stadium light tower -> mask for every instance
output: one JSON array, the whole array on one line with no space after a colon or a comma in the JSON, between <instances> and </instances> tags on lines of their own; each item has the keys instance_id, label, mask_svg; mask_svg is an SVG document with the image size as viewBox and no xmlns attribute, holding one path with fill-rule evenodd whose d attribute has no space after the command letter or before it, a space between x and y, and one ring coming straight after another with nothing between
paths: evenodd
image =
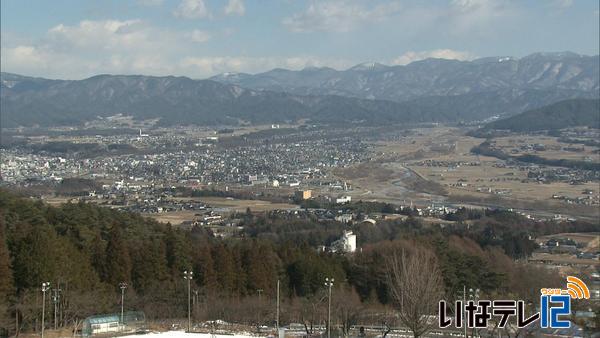
<instances>
[{"instance_id":1,"label":"stadium light tower","mask_svg":"<svg viewBox=\"0 0 600 338\"><path fill-rule=\"evenodd\" d=\"M334 279L332 278L325 278L325 286L328 287L328 310L327 331L327 337L330 338L331 336L331 302L332 288L334 284Z\"/></svg>"},{"instance_id":2,"label":"stadium light tower","mask_svg":"<svg viewBox=\"0 0 600 338\"><path fill-rule=\"evenodd\" d=\"M187 281L188 287L188 332L191 332L191 281L193 278L193 273L190 269L190 271L185 270L183 274L184 274L184 279L188 280Z\"/></svg>"},{"instance_id":3,"label":"stadium light tower","mask_svg":"<svg viewBox=\"0 0 600 338\"><path fill-rule=\"evenodd\" d=\"M124 323L124 295L126 288L127 290L128 284L125 282L121 282L120 284L119 282L119 287L121 290L121 325L125 324Z\"/></svg>"},{"instance_id":4,"label":"stadium light tower","mask_svg":"<svg viewBox=\"0 0 600 338\"><path fill-rule=\"evenodd\" d=\"M42 285L43 298L42 307L42 319L41 332L41 336L42 338L44 337L45 315L45 299L46 291L50 290L50 282L43 282Z\"/></svg>"}]
</instances>

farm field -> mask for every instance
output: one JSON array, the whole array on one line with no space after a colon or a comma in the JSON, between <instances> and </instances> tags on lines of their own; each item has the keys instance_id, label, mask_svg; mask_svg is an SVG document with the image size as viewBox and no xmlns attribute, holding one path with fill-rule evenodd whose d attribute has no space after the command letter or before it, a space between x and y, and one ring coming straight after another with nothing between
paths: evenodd
<instances>
[{"instance_id":1,"label":"farm field","mask_svg":"<svg viewBox=\"0 0 600 338\"><path fill-rule=\"evenodd\" d=\"M472 148L482 143L484 139L467 136L464 131L457 128L438 127L425 132L417 130L409 137L374 144L373 152L375 156L371 161L335 171L334 175L353 184L354 190L350 195L357 199L383 201L400 203L411 201L417 203L425 201L444 202L453 202L462 201L464 205L480 205L484 204L514 208L545 210L548 213L563 213L574 212L592 217L598 217L598 200L600 196L600 186L595 182L587 182L572 184L566 181L556 181L549 183L541 183L528 176L530 164L514 165L494 157L482 156L471 153ZM585 146L585 152L572 152L561 149L574 146L558 142L555 137L535 135L501 138L497 139L498 144L509 146L514 149L534 144L545 144L547 151L536 155L551 158L562 158L582 160L586 158L598 159L598 154L594 154L594 147ZM594 201L591 205L567 203L566 199L579 199L590 195Z\"/></svg>"},{"instance_id":2,"label":"farm field","mask_svg":"<svg viewBox=\"0 0 600 338\"><path fill-rule=\"evenodd\" d=\"M199 201L208 204L212 207L226 209L231 212L235 211L238 212L244 212L248 207L253 211L266 211L278 209L291 209L298 208L297 205L286 203L277 203L261 200L255 200L239 199L224 197L188 197L179 199L184 200L188 200Z\"/></svg>"},{"instance_id":3,"label":"farm field","mask_svg":"<svg viewBox=\"0 0 600 338\"><path fill-rule=\"evenodd\" d=\"M200 197L196 198L190 197L184 198L173 198L174 200L187 201L197 201L205 203L216 209L221 209L222 213L226 214L234 212L245 212L249 208L253 211L266 211L278 209L293 209L299 207L296 205L284 203L276 203L260 200L249 200L220 197ZM145 216L152 218L160 222L169 222L174 225L179 225L186 221L194 220L201 211L183 210L184 211L179 211L156 213L146 213Z\"/></svg>"}]
</instances>

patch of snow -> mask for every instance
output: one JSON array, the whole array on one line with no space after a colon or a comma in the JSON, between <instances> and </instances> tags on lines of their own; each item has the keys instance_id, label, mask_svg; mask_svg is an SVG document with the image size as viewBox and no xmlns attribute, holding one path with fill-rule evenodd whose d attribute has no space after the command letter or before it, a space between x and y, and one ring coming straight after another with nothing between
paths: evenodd
<instances>
[{"instance_id":1,"label":"patch of snow","mask_svg":"<svg viewBox=\"0 0 600 338\"><path fill-rule=\"evenodd\" d=\"M2 82L5 86L9 88L13 88L16 83L16 81L11 81L3 80Z\"/></svg>"},{"instance_id":2,"label":"patch of snow","mask_svg":"<svg viewBox=\"0 0 600 338\"><path fill-rule=\"evenodd\" d=\"M563 65L563 64L564 63L560 62L555 65L554 66L551 70L551 71L553 75L557 75L560 71Z\"/></svg>"},{"instance_id":3,"label":"patch of snow","mask_svg":"<svg viewBox=\"0 0 600 338\"><path fill-rule=\"evenodd\" d=\"M184 331L166 331L168 332L155 333L151 333L144 335L135 335L125 336L122 338L141 338L145 337L154 338L193 338L191 337L200 338L257 338L256 336L244 335L237 335L239 334L231 335L212 334L200 333L187 333Z\"/></svg>"},{"instance_id":4,"label":"patch of snow","mask_svg":"<svg viewBox=\"0 0 600 338\"><path fill-rule=\"evenodd\" d=\"M531 83L532 83L540 79L551 66L551 63L548 62L543 65L543 69L534 76L528 81L526 82Z\"/></svg>"},{"instance_id":5,"label":"patch of snow","mask_svg":"<svg viewBox=\"0 0 600 338\"><path fill-rule=\"evenodd\" d=\"M244 92L244 89L238 86L232 86L232 93L236 99L237 98Z\"/></svg>"}]
</instances>

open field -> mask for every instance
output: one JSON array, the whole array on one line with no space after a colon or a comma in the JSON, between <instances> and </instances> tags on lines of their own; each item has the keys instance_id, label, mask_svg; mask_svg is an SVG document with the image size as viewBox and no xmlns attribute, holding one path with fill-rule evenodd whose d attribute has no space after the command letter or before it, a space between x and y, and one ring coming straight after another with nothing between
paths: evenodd
<instances>
[{"instance_id":1,"label":"open field","mask_svg":"<svg viewBox=\"0 0 600 338\"><path fill-rule=\"evenodd\" d=\"M207 204L214 208L221 208L231 212L235 211L238 212L244 212L248 207L253 211L266 211L278 209L294 209L299 207L297 205L285 203L274 203L269 201L259 200L250 200L230 198L220 197L199 197L191 198L185 197L187 198L176 198L174 199L199 201Z\"/></svg>"},{"instance_id":2,"label":"open field","mask_svg":"<svg viewBox=\"0 0 600 338\"><path fill-rule=\"evenodd\" d=\"M58 206L65 203L70 202L68 201L72 200L74 199L70 197L66 197L60 196L56 197L52 196L53 197L44 197L43 200L46 203L52 206Z\"/></svg>"},{"instance_id":3,"label":"open field","mask_svg":"<svg viewBox=\"0 0 600 338\"><path fill-rule=\"evenodd\" d=\"M590 182L574 185L567 182L538 183L528 177L528 170L522 166L508 165L503 161L493 157L480 156L470 153L471 149L485 140L467 136L461 129L441 127L435 128L415 130L413 135L398 140L375 143L373 151L377 156L372 161L336 171L335 176L346 180L354 186L353 198L394 202L445 201L458 202L464 199L464 204L503 206L514 208L543 210L549 214L574 212L597 219L599 214L597 205L576 205L552 197L561 196L572 199L581 198L586 191L597 201L600 196L600 187L597 182ZM583 153L560 150L571 145L557 142L556 138L543 136L524 136L516 138L502 138L497 142L509 144L514 148L531 144L543 143L550 154L537 154L544 157L559 158L563 155L567 158L583 160L584 157L598 158L598 154L592 154L593 147L586 147Z\"/></svg>"},{"instance_id":4,"label":"open field","mask_svg":"<svg viewBox=\"0 0 600 338\"><path fill-rule=\"evenodd\" d=\"M497 147L501 148L503 152L514 156L525 155L535 155L549 159L563 159L583 161L592 161L596 162L600 161L600 154L594 153L599 147L585 146L581 144L570 144L558 142L556 137L541 135L523 135L516 137L512 136L506 137L495 138Z\"/></svg>"},{"instance_id":5,"label":"open field","mask_svg":"<svg viewBox=\"0 0 600 338\"><path fill-rule=\"evenodd\" d=\"M284 203L276 203L260 200L247 200L219 197L199 197L195 198L191 197L186 197L184 198L173 198L174 200L185 201L199 201L209 205L211 207L217 209L222 209L221 213L226 214L233 212L245 212L249 208L253 211L266 211L278 209L293 209L299 207L296 205ZM201 211L184 210L182 211L156 213L147 213L143 215L165 223L169 222L174 225L178 225L186 221L193 221Z\"/></svg>"},{"instance_id":6,"label":"open field","mask_svg":"<svg viewBox=\"0 0 600 338\"><path fill-rule=\"evenodd\" d=\"M189 211L184 211L169 212L157 213L146 213L142 215L156 220L157 221L165 223L170 223L173 225L178 225L186 221L190 221L194 219L198 211Z\"/></svg>"}]
</instances>

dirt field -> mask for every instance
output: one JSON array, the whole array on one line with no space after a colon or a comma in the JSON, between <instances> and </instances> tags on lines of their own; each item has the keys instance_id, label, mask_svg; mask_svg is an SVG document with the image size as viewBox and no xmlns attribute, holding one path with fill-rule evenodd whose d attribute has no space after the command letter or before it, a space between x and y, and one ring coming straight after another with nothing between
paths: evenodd
<instances>
[{"instance_id":1,"label":"dirt field","mask_svg":"<svg viewBox=\"0 0 600 338\"><path fill-rule=\"evenodd\" d=\"M443 201L448 200L457 202L465 198L471 203L476 202L486 203L492 200L496 202L492 205L503 205L514 208L545 210L548 214L571 212L598 218L598 206L570 205L563 201L553 198L554 195L576 198L581 197L584 190L591 190L597 199L600 194L600 187L596 181L574 186L566 182L542 184L527 179L527 171L515 166L508 166L501 160L491 157L473 155L470 151L473 147L482 143L482 139L465 136L462 130L455 128L440 127L436 128L414 130L413 135L395 141L375 143L374 152L377 156L373 161L333 172L335 176L348 181L356 188L351 195L355 198L395 202L411 201ZM498 142L514 148L530 144L544 144L548 154L537 155L550 158L563 156L569 158L594 156L598 158L598 154L590 154L594 147L586 147L583 153L565 151L561 148L574 146L557 142L556 138L541 136L525 136L516 138L499 138Z\"/></svg>"},{"instance_id":2,"label":"dirt field","mask_svg":"<svg viewBox=\"0 0 600 338\"><path fill-rule=\"evenodd\" d=\"M151 213L142 214L145 216L156 220L157 221L165 223L170 223L173 225L178 225L186 221L190 221L194 219L196 211L179 211L175 212Z\"/></svg>"},{"instance_id":3,"label":"dirt field","mask_svg":"<svg viewBox=\"0 0 600 338\"><path fill-rule=\"evenodd\" d=\"M218 208L227 209L227 211L245 212L248 207L253 211L266 211L278 209L291 209L298 208L297 205L285 203L276 203L260 200L247 200L219 197L200 197L196 198L183 198L181 199L200 201L214 208Z\"/></svg>"},{"instance_id":4,"label":"dirt field","mask_svg":"<svg viewBox=\"0 0 600 338\"><path fill-rule=\"evenodd\" d=\"M223 214L228 214L232 212L245 212L248 207L253 211L266 211L278 209L293 209L299 207L296 205L284 203L273 203L268 201L256 200L245 200L217 197L203 197L195 198L187 197L185 198L176 198L174 199L190 201L188 200L200 201L207 204L211 207L218 209L223 209L218 211ZM201 211L177 211L175 212L151 213L143 215L164 223L169 222L174 225L178 225L186 221L191 221L195 219L195 215Z\"/></svg>"}]
</instances>

